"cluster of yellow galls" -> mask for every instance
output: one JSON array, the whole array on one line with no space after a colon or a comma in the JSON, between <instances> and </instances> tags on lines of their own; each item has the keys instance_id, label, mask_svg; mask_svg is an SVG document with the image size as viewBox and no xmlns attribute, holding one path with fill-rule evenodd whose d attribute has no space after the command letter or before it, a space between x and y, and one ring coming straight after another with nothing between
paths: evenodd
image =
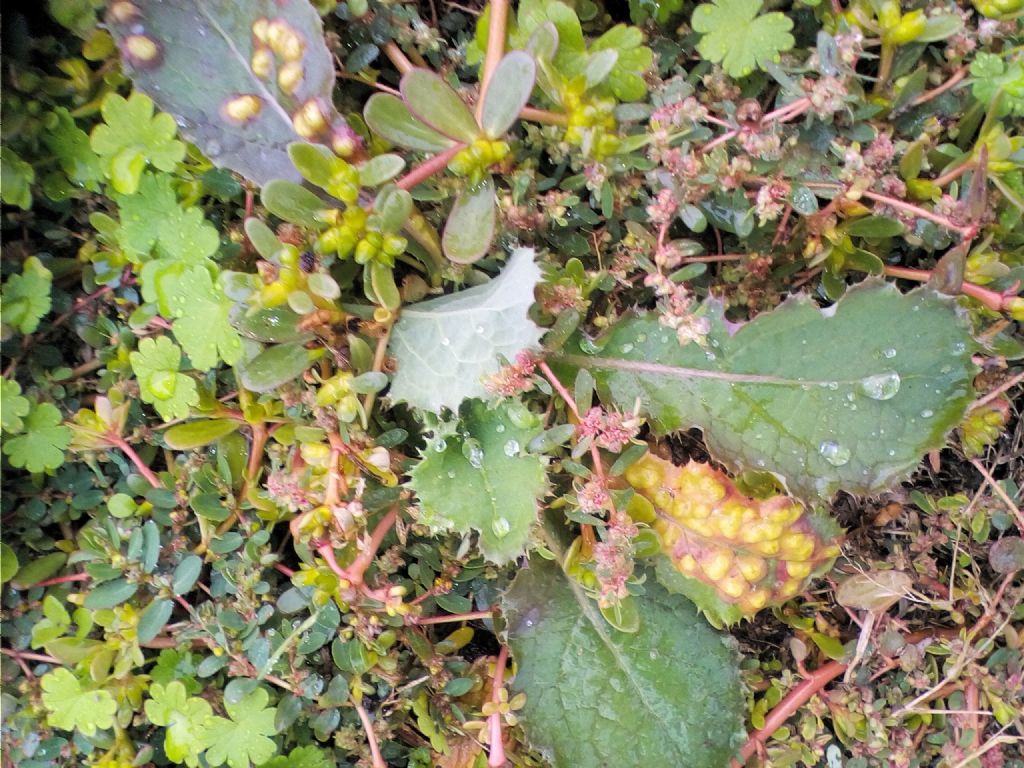
<instances>
[{"instance_id":1,"label":"cluster of yellow galls","mask_svg":"<svg viewBox=\"0 0 1024 768\"><path fill-rule=\"evenodd\" d=\"M449 170L457 176L467 177L472 185L478 184L484 177L491 166L504 160L510 154L510 147L508 143L502 140L494 140L483 138L479 138L456 154L448 164Z\"/></svg>"},{"instance_id":2,"label":"cluster of yellow galls","mask_svg":"<svg viewBox=\"0 0 1024 768\"><path fill-rule=\"evenodd\" d=\"M352 205L342 212L335 209L325 212L324 219L331 225L319 237L316 242L316 249L322 253L334 253L340 258L346 258L351 255L358 264L365 264L373 260L381 261L389 266L393 266L396 257L404 253L408 240L398 234L381 232L373 217L359 205Z\"/></svg>"},{"instance_id":3,"label":"cluster of yellow galls","mask_svg":"<svg viewBox=\"0 0 1024 768\"><path fill-rule=\"evenodd\" d=\"M277 67L276 80L281 91L290 95L297 90L304 76L301 60L304 53L305 44L301 35L282 18L269 19L261 16L251 26L255 43L250 63L254 74L263 79L269 79L274 70L275 56L280 62Z\"/></svg>"},{"instance_id":4,"label":"cluster of yellow galls","mask_svg":"<svg viewBox=\"0 0 1024 768\"><path fill-rule=\"evenodd\" d=\"M649 454L628 468L625 477L637 492L628 511L637 521L649 523L659 534L663 549L683 575L699 580L712 587L723 601L737 605L748 616L768 605L785 601L798 593L809 576L839 554L839 547L822 541L809 522L802 504L782 495L759 501L742 495L725 475L704 464L692 462L682 468Z\"/></svg>"},{"instance_id":5,"label":"cluster of yellow galls","mask_svg":"<svg viewBox=\"0 0 1024 768\"><path fill-rule=\"evenodd\" d=\"M616 134L617 126L614 113L616 103L614 99L585 94L586 86L585 80L581 77L565 83L561 91L561 100L568 117L568 122L565 137L566 141L583 149L585 154L599 161L619 150L619 140Z\"/></svg>"}]
</instances>

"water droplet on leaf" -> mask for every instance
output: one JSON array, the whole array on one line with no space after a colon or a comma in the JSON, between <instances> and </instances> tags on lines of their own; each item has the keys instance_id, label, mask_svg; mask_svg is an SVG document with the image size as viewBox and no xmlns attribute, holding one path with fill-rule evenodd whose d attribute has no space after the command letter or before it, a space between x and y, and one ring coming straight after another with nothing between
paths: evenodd
<instances>
[{"instance_id":1,"label":"water droplet on leaf","mask_svg":"<svg viewBox=\"0 0 1024 768\"><path fill-rule=\"evenodd\" d=\"M848 449L833 441L823 441L819 447L819 452L828 462L834 466L843 466L849 462L851 454Z\"/></svg>"},{"instance_id":2,"label":"water droplet on leaf","mask_svg":"<svg viewBox=\"0 0 1024 768\"><path fill-rule=\"evenodd\" d=\"M901 381L899 374L893 371L889 371L865 377L860 381L858 387L861 392L872 399L881 401L888 400L895 396L900 389Z\"/></svg>"},{"instance_id":3,"label":"water droplet on leaf","mask_svg":"<svg viewBox=\"0 0 1024 768\"><path fill-rule=\"evenodd\" d=\"M511 529L511 525L507 519L503 517L499 517L492 522L492 530L495 536L499 538L503 538L508 535Z\"/></svg>"}]
</instances>

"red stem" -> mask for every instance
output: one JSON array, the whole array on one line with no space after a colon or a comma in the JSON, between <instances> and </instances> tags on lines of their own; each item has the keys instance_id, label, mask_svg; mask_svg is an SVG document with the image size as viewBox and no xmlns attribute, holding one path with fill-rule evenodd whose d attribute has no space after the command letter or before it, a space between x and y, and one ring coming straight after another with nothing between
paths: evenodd
<instances>
[{"instance_id":1,"label":"red stem","mask_svg":"<svg viewBox=\"0 0 1024 768\"><path fill-rule=\"evenodd\" d=\"M420 626L448 623L459 621L466 621L478 619L489 619L494 617L493 611L489 610L471 612L424 618L415 618L410 620Z\"/></svg>"},{"instance_id":2,"label":"red stem","mask_svg":"<svg viewBox=\"0 0 1024 768\"><path fill-rule=\"evenodd\" d=\"M118 435L109 434L106 436L110 443L122 451L130 460L139 472L150 484L154 488L160 489L163 485L155 474L142 460L132 447L125 439Z\"/></svg>"},{"instance_id":3,"label":"red stem","mask_svg":"<svg viewBox=\"0 0 1024 768\"><path fill-rule=\"evenodd\" d=\"M497 710L488 716L489 738L489 753L488 764L489 768L500 768L506 763L503 741L501 712ZM508 655L508 647L502 644L496 662L494 678L492 684L492 702L496 707L501 703L500 693L503 687L503 681Z\"/></svg>"},{"instance_id":4,"label":"red stem","mask_svg":"<svg viewBox=\"0 0 1024 768\"><path fill-rule=\"evenodd\" d=\"M83 581L87 581L91 579L91 575L84 573L76 573L52 578L37 582L30 586L37 587L46 587L64 583Z\"/></svg>"},{"instance_id":5,"label":"red stem","mask_svg":"<svg viewBox=\"0 0 1024 768\"><path fill-rule=\"evenodd\" d=\"M979 285L964 281L960 287L961 293L976 299L994 311L1001 311L1004 307L1004 299L1003 295ZM891 266L885 266L884 271L886 275L918 282L927 282L932 276L931 271Z\"/></svg>"},{"instance_id":6,"label":"red stem","mask_svg":"<svg viewBox=\"0 0 1024 768\"><path fill-rule=\"evenodd\" d=\"M459 143L436 155L410 170L407 174L396 182L396 186L401 189L407 190L411 189L445 168L451 159L467 145Z\"/></svg>"}]
</instances>

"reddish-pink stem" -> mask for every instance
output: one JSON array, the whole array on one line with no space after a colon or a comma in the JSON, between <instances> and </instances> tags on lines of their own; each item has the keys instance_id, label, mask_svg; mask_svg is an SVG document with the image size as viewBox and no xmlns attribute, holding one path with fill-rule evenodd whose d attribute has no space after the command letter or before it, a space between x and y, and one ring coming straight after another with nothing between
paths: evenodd
<instances>
[{"instance_id":1,"label":"reddish-pink stem","mask_svg":"<svg viewBox=\"0 0 1024 768\"><path fill-rule=\"evenodd\" d=\"M107 438L110 443L122 451L130 460L139 472L150 484L154 488L162 488L163 485L153 471L146 465L128 442L118 435L108 433Z\"/></svg>"},{"instance_id":2,"label":"reddish-pink stem","mask_svg":"<svg viewBox=\"0 0 1024 768\"><path fill-rule=\"evenodd\" d=\"M974 232L972 227L966 227L955 224L949 218L932 212L920 207L892 197L869 191L864 191L863 196L874 201L887 205L915 216L929 220L946 228L957 232L965 236L973 236Z\"/></svg>"},{"instance_id":3,"label":"reddish-pink stem","mask_svg":"<svg viewBox=\"0 0 1024 768\"><path fill-rule=\"evenodd\" d=\"M472 620L493 618L493 611L489 610L478 611L440 616L409 619L414 623L421 626Z\"/></svg>"},{"instance_id":4,"label":"reddish-pink stem","mask_svg":"<svg viewBox=\"0 0 1024 768\"><path fill-rule=\"evenodd\" d=\"M1004 295L996 292L979 285L964 281L960 287L961 293L976 299L994 311L1001 311L1004 307ZM923 270L892 266L884 266L884 273L890 276L920 282L927 282L933 274L928 270Z\"/></svg>"},{"instance_id":5,"label":"reddish-pink stem","mask_svg":"<svg viewBox=\"0 0 1024 768\"><path fill-rule=\"evenodd\" d=\"M502 728L502 713L496 709L488 718L489 736L489 751L488 764L489 768L500 768L507 762L504 750ZM503 687L504 674L508 656L508 647L502 644L496 661L494 678L492 684L492 702L496 708L501 704L500 694Z\"/></svg>"},{"instance_id":6,"label":"reddish-pink stem","mask_svg":"<svg viewBox=\"0 0 1024 768\"><path fill-rule=\"evenodd\" d=\"M6 648L0 648L0 653L9 656L18 660L22 660L37 661L57 665L61 664L60 660L48 655L41 654L30 652L24 652Z\"/></svg>"},{"instance_id":7,"label":"reddish-pink stem","mask_svg":"<svg viewBox=\"0 0 1024 768\"><path fill-rule=\"evenodd\" d=\"M91 575L84 573L76 573L39 581L32 585L34 587L46 587L64 583L83 581L87 581L91 579Z\"/></svg>"},{"instance_id":8,"label":"reddish-pink stem","mask_svg":"<svg viewBox=\"0 0 1024 768\"><path fill-rule=\"evenodd\" d=\"M831 681L843 673L848 665L832 661L815 670L808 678L794 687L776 707L766 717L764 726L751 734L739 752L740 760L733 762L734 768L744 765L760 746L804 704Z\"/></svg>"},{"instance_id":9,"label":"reddish-pink stem","mask_svg":"<svg viewBox=\"0 0 1024 768\"><path fill-rule=\"evenodd\" d=\"M387 768L387 764L382 757L372 725L368 714L364 707L359 703L355 703L354 705L365 731L370 749L373 768Z\"/></svg>"},{"instance_id":10,"label":"reddish-pink stem","mask_svg":"<svg viewBox=\"0 0 1024 768\"><path fill-rule=\"evenodd\" d=\"M436 155L410 170L407 174L396 182L396 186L401 189L409 190L416 186L437 173L441 172L458 152L465 148L465 145L460 143Z\"/></svg>"}]
</instances>

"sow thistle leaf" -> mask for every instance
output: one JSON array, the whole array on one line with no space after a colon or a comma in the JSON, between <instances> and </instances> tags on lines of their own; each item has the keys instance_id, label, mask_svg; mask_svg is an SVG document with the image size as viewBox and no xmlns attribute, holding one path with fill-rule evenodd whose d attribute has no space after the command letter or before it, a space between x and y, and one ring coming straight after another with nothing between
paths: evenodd
<instances>
[{"instance_id":1,"label":"sow thistle leaf","mask_svg":"<svg viewBox=\"0 0 1024 768\"><path fill-rule=\"evenodd\" d=\"M274 179L301 180L287 155L287 144L300 139L329 141L333 130L347 125L332 107L334 69L319 16L309 2L280 3L268 0L239 3L228 0L135 0L127 9L113 5L107 21L122 53L122 59L136 86L176 118L183 135L194 141L215 164L235 171L260 185Z\"/></svg>"},{"instance_id":2,"label":"sow thistle leaf","mask_svg":"<svg viewBox=\"0 0 1024 768\"><path fill-rule=\"evenodd\" d=\"M568 354L565 361L592 371L602 398L628 410L637 402L660 434L700 426L711 451L734 472L755 470L775 472L790 493L806 500L830 496L840 489L863 494L880 491L915 468L923 453L942 446L949 431L960 422L972 398L972 341L952 300L923 287L905 295L889 284L867 280L824 312L807 296L796 297L731 333L720 304L711 300L702 309L711 326L704 346L680 344L654 313L624 319L596 344L583 344L590 354Z\"/></svg>"},{"instance_id":3,"label":"sow thistle leaf","mask_svg":"<svg viewBox=\"0 0 1024 768\"><path fill-rule=\"evenodd\" d=\"M763 4L762 0L716 0L698 6L692 16L692 28L703 35L698 45L701 55L713 62L721 63L726 73L732 77L744 77L779 60L779 52L791 49L796 42L790 32L794 23L782 13L774 12L757 16Z\"/></svg>"},{"instance_id":4,"label":"sow thistle leaf","mask_svg":"<svg viewBox=\"0 0 1024 768\"><path fill-rule=\"evenodd\" d=\"M672 580L667 586L688 596L717 624L732 623L742 616L748 616L769 605L778 604L800 592L809 578L824 571L839 553L837 526L806 511L801 503L784 495L757 500L741 494L727 476L705 464L691 462L682 468L649 454L626 469L625 477L638 493L631 502L630 515L650 524L659 534L664 552L681 575L710 587L712 592Z\"/></svg>"},{"instance_id":5,"label":"sow thistle leaf","mask_svg":"<svg viewBox=\"0 0 1024 768\"><path fill-rule=\"evenodd\" d=\"M518 249L512 255L503 272L489 283L450 295L412 305L404 309L392 335L391 352L397 359L399 367L392 380L390 396L394 402L404 402L413 407L436 413L445 408L456 410L463 400L474 397L484 398L488 395L482 380L500 369L499 355L511 360L520 352L537 345L542 332L527 316L540 273L532 249Z\"/></svg>"},{"instance_id":6,"label":"sow thistle leaf","mask_svg":"<svg viewBox=\"0 0 1024 768\"><path fill-rule=\"evenodd\" d=\"M478 531L480 552L490 561L501 565L525 552L536 516L538 499L543 495L546 486L544 458L526 453L525 447L540 430L539 420L527 413L512 415L504 404L490 410L483 402L473 401L463 409L462 431L449 435L442 429L430 440L423 459L412 471L410 484L422 504L420 521L437 530L451 530L466 534Z\"/></svg>"},{"instance_id":7,"label":"sow thistle leaf","mask_svg":"<svg viewBox=\"0 0 1024 768\"><path fill-rule=\"evenodd\" d=\"M518 665L512 688L527 695L519 719L532 747L540 751L553 768L575 768L579 766L725 768L742 740L744 703L735 654L725 639L700 619L690 601L667 592L659 584L647 581L644 595L635 596L641 620L636 633L620 633L610 627L581 586L567 577L557 563L533 556L527 568L521 570L501 602L507 622L508 644Z\"/></svg>"}]
</instances>

